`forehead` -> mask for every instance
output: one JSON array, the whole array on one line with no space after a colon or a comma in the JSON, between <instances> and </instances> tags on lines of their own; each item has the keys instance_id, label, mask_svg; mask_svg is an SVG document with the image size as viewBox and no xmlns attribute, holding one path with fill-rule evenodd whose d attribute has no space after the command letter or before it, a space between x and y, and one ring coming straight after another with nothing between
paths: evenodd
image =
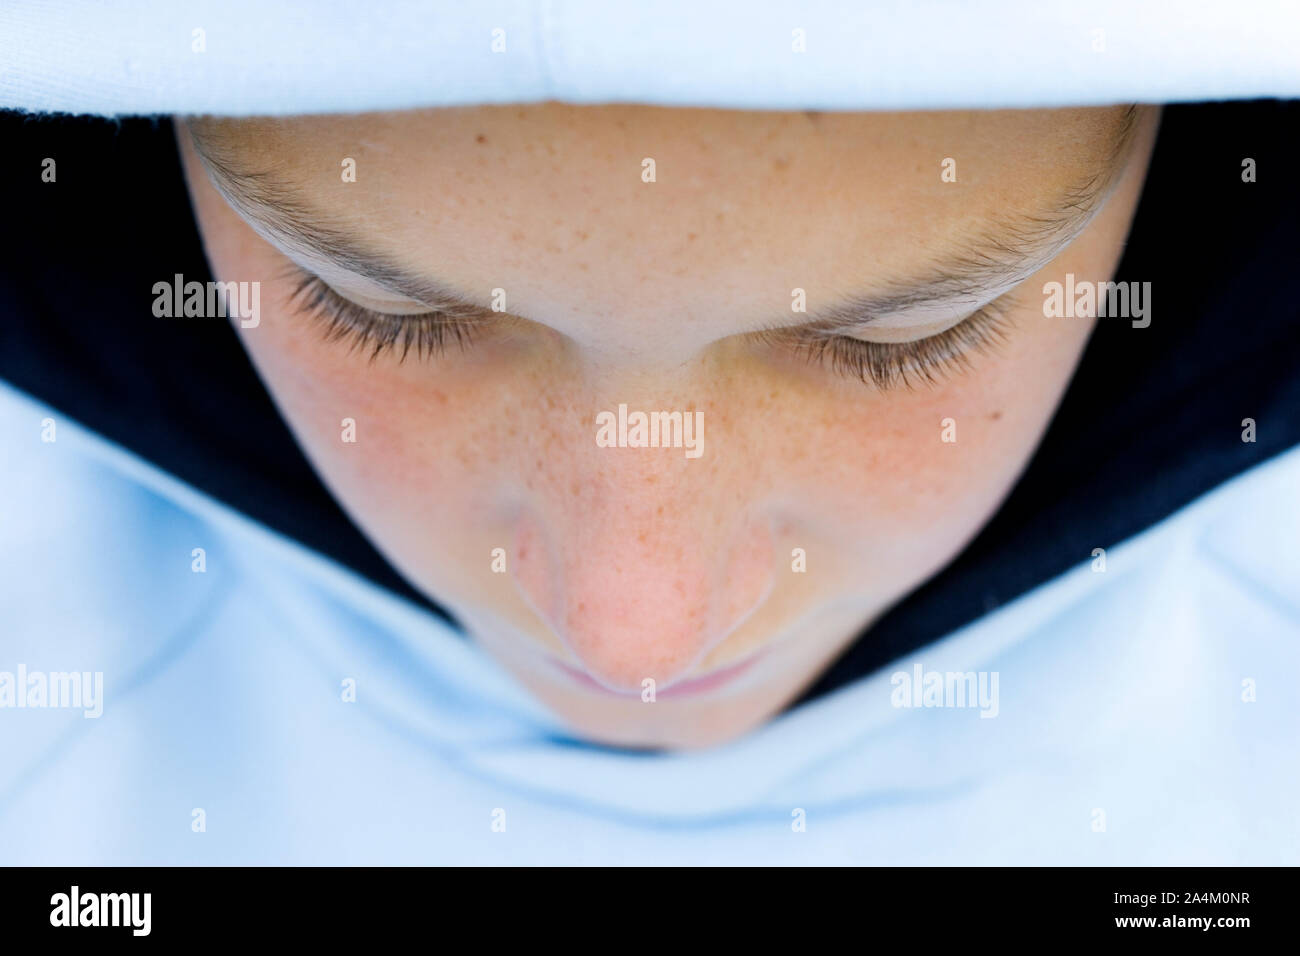
<instances>
[{"instance_id":1,"label":"forehead","mask_svg":"<svg viewBox=\"0 0 1300 956\"><path fill-rule=\"evenodd\" d=\"M775 113L544 104L274 120L202 120L191 123L203 153L241 184L271 188L276 198L353 236L410 271L432 277L478 301L494 288L507 288L513 311L563 327L572 317L661 320L666 308L690 324L746 313L760 322L789 307L791 288L804 288L812 301L887 290L943 256L960 255L996 223L1049 221L1081 193L1109 180L1132 116L1125 107L1074 110L849 114ZM354 162L356 181L346 181L342 171Z\"/></svg>"}]
</instances>

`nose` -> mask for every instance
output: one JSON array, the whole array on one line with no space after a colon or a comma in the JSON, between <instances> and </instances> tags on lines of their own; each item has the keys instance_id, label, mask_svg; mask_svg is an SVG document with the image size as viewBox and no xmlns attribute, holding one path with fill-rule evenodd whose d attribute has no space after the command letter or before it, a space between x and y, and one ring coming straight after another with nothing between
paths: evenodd
<instances>
[{"instance_id":1,"label":"nose","mask_svg":"<svg viewBox=\"0 0 1300 956\"><path fill-rule=\"evenodd\" d=\"M519 516L516 527L514 580L520 591L592 678L614 691L639 693L649 678L660 691L689 674L761 604L772 584L775 558L769 525L754 515L703 496L704 482L692 482L685 467L674 482L661 472L630 482L627 468L585 477L584 493L550 501Z\"/></svg>"}]
</instances>

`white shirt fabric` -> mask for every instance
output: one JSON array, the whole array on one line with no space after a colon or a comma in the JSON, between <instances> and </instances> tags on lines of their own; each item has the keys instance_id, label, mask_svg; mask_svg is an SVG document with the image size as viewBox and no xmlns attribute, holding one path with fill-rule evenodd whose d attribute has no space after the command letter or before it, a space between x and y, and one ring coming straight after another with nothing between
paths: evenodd
<instances>
[{"instance_id":1,"label":"white shirt fabric","mask_svg":"<svg viewBox=\"0 0 1300 956\"><path fill-rule=\"evenodd\" d=\"M656 0L651 4L584 0L385 0L10 0L0 6L0 108L110 115L192 113L235 115L340 112L549 100L767 109L894 109L1068 106L1128 102L1165 102L1300 95L1300 5L1293 0L1182 0L1178 4L1106 0L820 0L792 4L773 0Z\"/></svg>"},{"instance_id":2,"label":"white shirt fabric","mask_svg":"<svg viewBox=\"0 0 1300 956\"><path fill-rule=\"evenodd\" d=\"M103 672L99 717L72 708L0 707L0 864L241 864L446 863L1293 864L1300 862L1300 693L1300 448L1240 476L1135 539L1108 549L1103 573L1091 561L963 629L833 694L792 710L734 744L698 754L637 755L578 744L473 645L427 612L228 509L0 382L0 672ZM997 716L986 719L976 707L894 707L894 673L922 670L998 674ZM206 571L193 572L193 549L204 548Z\"/></svg>"}]
</instances>

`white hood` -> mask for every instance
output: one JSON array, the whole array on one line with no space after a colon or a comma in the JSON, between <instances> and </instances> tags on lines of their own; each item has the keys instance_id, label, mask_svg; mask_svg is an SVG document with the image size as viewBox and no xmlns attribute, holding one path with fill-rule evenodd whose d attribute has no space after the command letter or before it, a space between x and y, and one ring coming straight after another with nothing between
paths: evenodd
<instances>
[{"instance_id":1,"label":"white hood","mask_svg":"<svg viewBox=\"0 0 1300 956\"><path fill-rule=\"evenodd\" d=\"M341 112L550 100L765 109L886 109L1044 107L1130 102L1168 102L1300 95L1300 4L1287 0L1182 0L1176 4L1105 0L833 0L795 4L765 0L658 0L651 4L582 0L479 0L464 2L319 0L62 0L12 0L0 7L0 108L109 115L193 113L236 115Z\"/></svg>"}]
</instances>

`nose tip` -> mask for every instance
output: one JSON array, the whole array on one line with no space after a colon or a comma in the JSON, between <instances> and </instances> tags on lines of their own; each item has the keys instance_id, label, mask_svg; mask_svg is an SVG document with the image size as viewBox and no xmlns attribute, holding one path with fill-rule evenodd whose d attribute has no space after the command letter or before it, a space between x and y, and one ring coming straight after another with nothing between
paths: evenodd
<instances>
[{"instance_id":1,"label":"nose tip","mask_svg":"<svg viewBox=\"0 0 1300 956\"><path fill-rule=\"evenodd\" d=\"M588 676L609 689L625 693L640 693L647 678L662 690L691 673L706 655L728 637L764 599L773 577L773 552L769 531L756 522L733 534L707 537L674 522L618 520L593 515L556 535L533 518L520 522L516 545L515 582L529 603L542 616Z\"/></svg>"}]
</instances>

